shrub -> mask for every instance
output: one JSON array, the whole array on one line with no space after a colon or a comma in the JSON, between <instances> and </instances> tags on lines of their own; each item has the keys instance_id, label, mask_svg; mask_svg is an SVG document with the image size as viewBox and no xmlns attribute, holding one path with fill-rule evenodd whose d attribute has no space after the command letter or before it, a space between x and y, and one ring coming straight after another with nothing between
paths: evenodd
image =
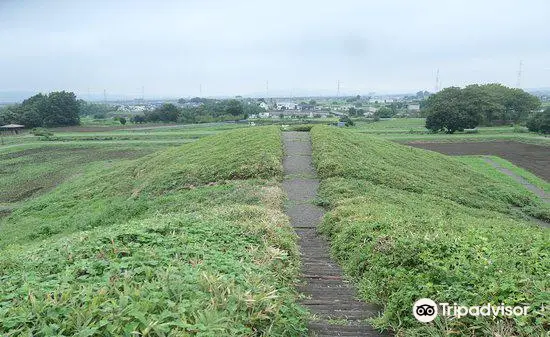
<instances>
[{"instance_id":1,"label":"shrub","mask_svg":"<svg viewBox=\"0 0 550 337\"><path fill-rule=\"evenodd\" d=\"M529 131L530 130L526 127L518 125L514 125L513 128L513 132L516 133L528 133Z\"/></svg>"},{"instance_id":2,"label":"shrub","mask_svg":"<svg viewBox=\"0 0 550 337\"><path fill-rule=\"evenodd\" d=\"M344 122L347 127L352 126L354 126L354 122L347 116L342 116L344 117L341 117L339 121L342 122Z\"/></svg>"},{"instance_id":3,"label":"shrub","mask_svg":"<svg viewBox=\"0 0 550 337\"><path fill-rule=\"evenodd\" d=\"M527 122L527 127L530 131L545 134L550 134L550 107L544 110L543 112L539 112L532 115Z\"/></svg>"},{"instance_id":4,"label":"shrub","mask_svg":"<svg viewBox=\"0 0 550 337\"><path fill-rule=\"evenodd\" d=\"M48 138L53 136L54 135L53 132L52 132L45 128L43 128L37 127L39 128L34 128L31 130L31 134L32 134L35 136L44 137Z\"/></svg>"}]
</instances>

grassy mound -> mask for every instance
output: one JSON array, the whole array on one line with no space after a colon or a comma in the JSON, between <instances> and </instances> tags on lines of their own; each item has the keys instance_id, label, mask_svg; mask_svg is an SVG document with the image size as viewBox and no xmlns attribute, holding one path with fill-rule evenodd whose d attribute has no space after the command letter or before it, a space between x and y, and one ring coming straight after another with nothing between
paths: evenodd
<instances>
[{"instance_id":1,"label":"grassy mound","mask_svg":"<svg viewBox=\"0 0 550 337\"><path fill-rule=\"evenodd\" d=\"M323 127L315 127L312 133L312 140L314 144L314 160L319 174L322 179L333 177L345 177L349 179L367 180L375 184L407 191L433 195L452 200L466 206L493 210L501 212L510 212L513 206L524 207L527 212L537 206L542 206L541 201L525 189L519 189L489 178L485 175L474 171L467 165L453 158L437 153L419 149L368 136L353 134L346 130ZM541 217L550 219L550 213Z\"/></svg>"},{"instance_id":2,"label":"grassy mound","mask_svg":"<svg viewBox=\"0 0 550 337\"><path fill-rule=\"evenodd\" d=\"M0 334L44 336L57 335L163 336L264 335L296 336L305 334L304 312L295 303L294 283L298 272L298 254L294 235L282 210L283 194L277 182L282 173L280 131L275 127L232 131L115 166L109 170L93 173L60 186L48 194L28 202L0 223L2 249L0 261Z\"/></svg>"},{"instance_id":3,"label":"grassy mound","mask_svg":"<svg viewBox=\"0 0 550 337\"><path fill-rule=\"evenodd\" d=\"M143 217L155 211L166 211L165 207L188 209L190 204L197 204L208 201L210 197L204 195L200 202L195 202L193 197L186 199L184 195L175 196L205 185L222 185L231 180L262 179L278 178L282 175L280 131L273 127L251 130L243 129L208 137L197 142L155 153L136 160L119 164L107 169L92 172L84 177L62 185L48 194L27 203L18 209L9 217L0 222L0 228L3 234L0 238L0 247L8 243L23 242L57 234L66 234L78 230L84 230L107 225L137 217ZM229 184L226 189L234 190ZM223 194L215 196L224 198Z\"/></svg>"},{"instance_id":4,"label":"grassy mound","mask_svg":"<svg viewBox=\"0 0 550 337\"><path fill-rule=\"evenodd\" d=\"M315 163L322 178L320 201L331 209L322 223L322 231L330 237L334 253L347 273L355 279L365 300L381 304L384 308L383 316L375 320L375 324L409 336L446 335L450 334L475 336L500 335L541 335L549 328L550 318L540 308L549 304L550 232L512 217L506 213L511 205L529 205L536 202L531 195L514 189L509 185L478 173L452 158L395 144L333 128L315 127L312 131ZM470 306L488 303L532 306L528 316L498 319L465 317L456 320L440 316L433 322L426 324L417 322L412 314L413 303L420 298L430 298L437 302L447 302Z\"/></svg>"}]
</instances>

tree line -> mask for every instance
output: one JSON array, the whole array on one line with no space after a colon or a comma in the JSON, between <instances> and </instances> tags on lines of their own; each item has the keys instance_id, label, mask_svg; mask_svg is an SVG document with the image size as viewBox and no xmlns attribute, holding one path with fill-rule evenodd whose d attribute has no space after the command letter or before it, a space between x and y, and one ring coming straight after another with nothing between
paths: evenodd
<instances>
[{"instance_id":1,"label":"tree line","mask_svg":"<svg viewBox=\"0 0 550 337\"><path fill-rule=\"evenodd\" d=\"M477 127L479 125L488 126L510 124L524 124L534 114L540 110L541 103L538 98L520 89L507 87L500 84L489 84L481 85L473 84L464 88L450 87L430 96L425 103L426 128L435 132L442 131L449 133Z\"/></svg>"},{"instance_id":2,"label":"tree line","mask_svg":"<svg viewBox=\"0 0 550 337\"><path fill-rule=\"evenodd\" d=\"M142 114L131 117L130 121L134 123L161 122L188 123L196 123L215 122L245 119L252 114L257 114L264 111L256 102L244 102L236 99L220 100L197 98L187 100L181 99L177 102L182 106L180 107L171 103L166 103L159 107L151 111L147 111Z\"/></svg>"},{"instance_id":3,"label":"tree line","mask_svg":"<svg viewBox=\"0 0 550 337\"><path fill-rule=\"evenodd\" d=\"M46 94L39 93L25 100L20 104L10 106L0 109L0 125L9 124L22 124L29 128L36 127L47 127L80 125L80 106L73 92L59 91Z\"/></svg>"}]
</instances>

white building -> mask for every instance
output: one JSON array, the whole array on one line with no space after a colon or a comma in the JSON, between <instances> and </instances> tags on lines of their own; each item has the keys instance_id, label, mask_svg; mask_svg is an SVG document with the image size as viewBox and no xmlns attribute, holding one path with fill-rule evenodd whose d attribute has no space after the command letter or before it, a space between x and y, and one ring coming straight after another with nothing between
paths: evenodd
<instances>
[{"instance_id":1,"label":"white building","mask_svg":"<svg viewBox=\"0 0 550 337\"><path fill-rule=\"evenodd\" d=\"M408 104L407 109L407 110L412 111L419 111L420 109L420 105L418 104Z\"/></svg>"},{"instance_id":2,"label":"white building","mask_svg":"<svg viewBox=\"0 0 550 337\"><path fill-rule=\"evenodd\" d=\"M298 105L294 103L290 102L280 102L282 103L277 103L277 110L296 110L298 107Z\"/></svg>"},{"instance_id":3,"label":"white building","mask_svg":"<svg viewBox=\"0 0 550 337\"><path fill-rule=\"evenodd\" d=\"M269 107L268 104L264 102L260 102L259 107L267 111L268 109L269 111Z\"/></svg>"}]
</instances>

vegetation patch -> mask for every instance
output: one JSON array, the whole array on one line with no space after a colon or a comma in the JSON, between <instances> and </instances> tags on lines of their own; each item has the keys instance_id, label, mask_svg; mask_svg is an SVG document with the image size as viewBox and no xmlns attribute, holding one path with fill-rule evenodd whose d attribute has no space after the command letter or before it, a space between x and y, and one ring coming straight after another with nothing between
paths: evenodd
<instances>
[{"instance_id":1,"label":"vegetation patch","mask_svg":"<svg viewBox=\"0 0 550 337\"><path fill-rule=\"evenodd\" d=\"M315 127L312 131L315 164L322 179L319 202L328 207L329 211L323 220L322 231L330 237L333 252L345 270L357 282L362 298L384 306L383 316L374 320L374 324L381 328L391 328L399 334L408 336L453 335L486 336L491 335L516 335L539 336L549 329L550 323L548 313L540 310L543 305L548 306L550 302L548 274L550 270L550 232L513 216L510 205L536 205L534 198L502 181L484 175L452 158L430 152L414 149L335 128ZM421 298L430 298L437 302L445 302L471 306L488 303L527 306L533 308L527 316L499 319L466 317L452 319L440 316L432 323L419 323L412 315L413 302Z\"/></svg>"},{"instance_id":2,"label":"vegetation patch","mask_svg":"<svg viewBox=\"0 0 550 337\"><path fill-rule=\"evenodd\" d=\"M194 143L156 153L136 160L119 163L108 169L98 170L61 185L50 193L27 202L9 216L0 220L1 239L0 266L0 333L40 336L59 335L111 335L168 336L257 335L296 336L305 335L305 313L295 302L294 284L297 278L299 262L295 236L282 209L283 196L278 181L282 175L280 131L275 127L233 131L204 139Z\"/></svg>"},{"instance_id":3,"label":"vegetation patch","mask_svg":"<svg viewBox=\"0 0 550 337\"><path fill-rule=\"evenodd\" d=\"M482 174L476 172L466 165L453 158L437 153L397 144L376 138L357 134L340 129L319 126L312 129L313 154L318 173L322 179L337 177L367 180L375 184L423 194L429 194L452 200L466 206L481 208L503 212L509 212L511 206L523 207L540 206L541 202L536 197L494 180L490 180Z\"/></svg>"}]
</instances>

